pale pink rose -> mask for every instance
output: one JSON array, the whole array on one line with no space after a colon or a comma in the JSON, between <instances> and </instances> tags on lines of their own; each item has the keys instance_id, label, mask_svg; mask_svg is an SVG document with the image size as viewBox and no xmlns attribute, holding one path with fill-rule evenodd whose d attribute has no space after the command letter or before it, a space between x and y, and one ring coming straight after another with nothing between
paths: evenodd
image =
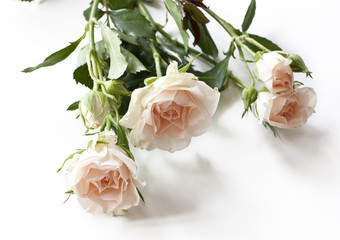
<instances>
[{"instance_id":1,"label":"pale pink rose","mask_svg":"<svg viewBox=\"0 0 340 240\"><path fill-rule=\"evenodd\" d=\"M132 129L131 134L132 143L139 148L150 150L157 148L172 152L186 148L189 144L192 136L199 136L206 132L210 126L210 118L214 114L217 107L220 95L217 89L213 89L203 82L197 80L197 79L192 73L180 73L177 68L177 62L171 62L167 70L166 76L161 77L152 84L143 88L137 89L132 93L131 100L128 111L119 123L123 126Z\"/></svg>"},{"instance_id":2,"label":"pale pink rose","mask_svg":"<svg viewBox=\"0 0 340 240\"><path fill-rule=\"evenodd\" d=\"M92 146L81 154L76 156L66 175L66 183L69 190L73 190L82 206L88 211L94 213L105 213L115 215L124 215L128 209L139 204L140 197L137 191L136 187L140 187L144 184L138 180L136 176L136 166L133 160L129 157L127 153L115 144L117 140L113 132L103 132L93 141Z\"/></svg>"},{"instance_id":3,"label":"pale pink rose","mask_svg":"<svg viewBox=\"0 0 340 240\"><path fill-rule=\"evenodd\" d=\"M293 89L293 72L290 66L292 60L285 58L280 54L273 52L263 54L262 58L256 62L256 70L259 78L263 83L266 88L273 94L278 93L287 92L291 92Z\"/></svg>"},{"instance_id":4,"label":"pale pink rose","mask_svg":"<svg viewBox=\"0 0 340 240\"><path fill-rule=\"evenodd\" d=\"M286 94L274 95L267 92L263 92L259 93L257 101L257 109L259 116L260 120L265 121L269 123L273 126L281 128L295 128L300 127L305 124L308 118L314 113L314 109L316 105L317 101L316 95L315 91L311 88L304 87L306 88L300 88L291 93Z\"/></svg>"}]
</instances>

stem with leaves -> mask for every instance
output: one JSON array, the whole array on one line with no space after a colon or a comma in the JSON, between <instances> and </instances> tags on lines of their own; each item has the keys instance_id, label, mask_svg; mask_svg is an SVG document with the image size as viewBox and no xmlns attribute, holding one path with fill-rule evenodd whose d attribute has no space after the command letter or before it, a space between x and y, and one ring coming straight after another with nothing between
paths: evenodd
<instances>
[{"instance_id":1,"label":"stem with leaves","mask_svg":"<svg viewBox=\"0 0 340 240\"><path fill-rule=\"evenodd\" d=\"M204 10L218 22L226 31L231 37L235 39L236 44L244 49L248 54L254 58L255 58L256 54L253 50L252 50L242 41L242 37L240 37L235 28L230 24L223 19L221 18L214 12L210 9L208 8L204 8Z\"/></svg>"},{"instance_id":2,"label":"stem with leaves","mask_svg":"<svg viewBox=\"0 0 340 240\"><path fill-rule=\"evenodd\" d=\"M150 23L154 30L158 32L168 41L178 47L185 49L184 44L180 43L177 39L173 37L165 31L164 30L162 25L155 22L150 13L147 9L143 2L141 0L137 0L137 6L139 11ZM214 65L218 63L204 53L202 53L199 51L193 48L189 47L187 51L193 55L197 55L200 54L200 57Z\"/></svg>"},{"instance_id":3,"label":"stem with leaves","mask_svg":"<svg viewBox=\"0 0 340 240\"><path fill-rule=\"evenodd\" d=\"M89 48L87 56L87 63L89 72L92 79L94 81L93 90L98 90L99 86L97 85L103 82L103 73L100 61L95 47L94 28L95 24L97 23L97 19L95 19L95 14L100 0L94 0L92 6L90 15L88 23L89 29Z\"/></svg>"},{"instance_id":4,"label":"stem with leaves","mask_svg":"<svg viewBox=\"0 0 340 240\"><path fill-rule=\"evenodd\" d=\"M248 85L246 84L233 74L231 70L230 72L228 69L227 76L226 75L227 79L229 79L238 87L242 89L248 87Z\"/></svg>"}]
</instances>

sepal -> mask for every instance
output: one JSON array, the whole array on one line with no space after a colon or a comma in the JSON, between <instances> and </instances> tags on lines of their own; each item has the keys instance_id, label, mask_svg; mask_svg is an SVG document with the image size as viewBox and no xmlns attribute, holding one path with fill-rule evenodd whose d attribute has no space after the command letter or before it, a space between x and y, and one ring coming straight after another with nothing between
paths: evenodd
<instances>
[{"instance_id":1,"label":"sepal","mask_svg":"<svg viewBox=\"0 0 340 240\"><path fill-rule=\"evenodd\" d=\"M256 101L258 93L256 89L252 86L249 86L243 89L241 98L242 98L244 105L244 111L242 115L243 118L245 114L248 111L252 104L253 103Z\"/></svg>"}]
</instances>

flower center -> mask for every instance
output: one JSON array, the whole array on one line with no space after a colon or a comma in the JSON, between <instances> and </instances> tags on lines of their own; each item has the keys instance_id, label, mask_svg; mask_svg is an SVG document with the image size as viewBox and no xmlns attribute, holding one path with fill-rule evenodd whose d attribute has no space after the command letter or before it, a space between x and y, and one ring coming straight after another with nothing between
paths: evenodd
<instances>
[{"instance_id":1,"label":"flower center","mask_svg":"<svg viewBox=\"0 0 340 240\"><path fill-rule=\"evenodd\" d=\"M173 103L169 106L169 107L161 112L161 117L169 121L178 119L180 117L180 113L178 107L179 106L175 106L173 105L178 105Z\"/></svg>"},{"instance_id":2,"label":"flower center","mask_svg":"<svg viewBox=\"0 0 340 240\"><path fill-rule=\"evenodd\" d=\"M295 117L300 106L297 102L289 102L289 103L285 105L283 109L279 112L279 115L283 117L288 121L294 118Z\"/></svg>"}]
</instances>

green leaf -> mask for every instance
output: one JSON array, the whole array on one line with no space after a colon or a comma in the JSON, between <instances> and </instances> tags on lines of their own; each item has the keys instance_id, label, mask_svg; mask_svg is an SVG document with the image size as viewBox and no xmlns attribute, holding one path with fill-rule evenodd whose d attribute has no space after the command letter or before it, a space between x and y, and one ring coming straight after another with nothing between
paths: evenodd
<instances>
[{"instance_id":1,"label":"green leaf","mask_svg":"<svg viewBox=\"0 0 340 240\"><path fill-rule=\"evenodd\" d=\"M210 87L215 88L215 87L219 89L220 91L224 89L228 68L229 60L231 56L232 55L228 52L225 58L210 70L206 72L195 72L199 79L207 83Z\"/></svg>"},{"instance_id":2,"label":"green leaf","mask_svg":"<svg viewBox=\"0 0 340 240\"><path fill-rule=\"evenodd\" d=\"M166 6L169 13L171 14L175 21L182 37L186 53L188 50L188 44L189 36L187 32L183 29L182 22L182 15L180 7L174 2L171 0L164 0Z\"/></svg>"},{"instance_id":3,"label":"green leaf","mask_svg":"<svg viewBox=\"0 0 340 240\"><path fill-rule=\"evenodd\" d=\"M83 65L78 67L74 70L73 75L73 79L77 82L75 83L79 83L91 89L93 88L93 81L91 78L89 73L87 64L85 64Z\"/></svg>"},{"instance_id":4,"label":"green leaf","mask_svg":"<svg viewBox=\"0 0 340 240\"><path fill-rule=\"evenodd\" d=\"M129 156L134 162L135 160L135 159L131 151L130 150L125 148L126 147L120 146L120 148L122 148Z\"/></svg>"},{"instance_id":5,"label":"green leaf","mask_svg":"<svg viewBox=\"0 0 340 240\"><path fill-rule=\"evenodd\" d=\"M251 0L251 2L249 6L243 21L242 26L242 31L245 32L248 30L252 22L255 15L256 7L256 0Z\"/></svg>"},{"instance_id":6,"label":"green leaf","mask_svg":"<svg viewBox=\"0 0 340 240\"><path fill-rule=\"evenodd\" d=\"M79 107L79 101L77 101L73 103L67 108L67 111L73 111L78 109Z\"/></svg>"},{"instance_id":7,"label":"green leaf","mask_svg":"<svg viewBox=\"0 0 340 240\"><path fill-rule=\"evenodd\" d=\"M64 60L75 50L82 40L86 37L87 31L85 31L85 33L79 39L74 42L70 43L70 45L54 53L46 58L43 62L38 65L34 67L30 67L23 70L23 72L27 73L32 72L40 68L45 67L52 66Z\"/></svg>"},{"instance_id":8,"label":"green leaf","mask_svg":"<svg viewBox=\"0 0 340 240\"><path fill-rule=\"evenodd\" d=\"M120 146L121 148L129 150L129 145L127 137L123 127L118 124L119 125L115 126L115 131L118 138L117 141L116 145Z\"/></svg>"},{"instance_id":9,"label":"green leaf","mask_svg":"<svg viewBox=\"0 0 340 240\"><path fill-rule=\"evenodd\" d=\"M92 6L92 2L91 1L90 7L86 9L83 13L83 15L86 21L89 21L89 19L91 11ZM105 12L98 8L97 8L95 13L95 17L98 21L105 13Z\"/></svg>"},{"instance_id":10,"label":"green leaf","mask_svg":"<svg viewBox=\"0 0 340 240\"><path fill-rule=\"evenodd\" d=\"M117 79L124 74L125 71L128 65L128 64L124 56L120 51L121 41L119 38L119 34L108 27L104 25L101 25L101 29L102 35L105 45L110 57L110 66L108 76L108 78L113 79Z\"/></svg>"},{"instance_id":11,"label":"green leaf","mask_svg":"<svg viewBox=\"0 0 340 240\"><path fill-rule=\"evenodd\" d=\"M83 65L87 63L87 58L89 47L89 45L87 45L80 49L80 50L78 54L77 62L76 66L78 67ZM109 57L105 47L105 45L104 41L99 41L95 43L95 47L98 54L101 59L105 60Z\"/></svg>"},{"instance_id":12,"label":"green leaf","mask_svg":"<svg viewBox=\"0 0 340 240\"><path fill-rule=\"evenodd\" d=\"M260 36L252 34L249 34L249 37L253 38L255 40L268 49L272 51L281 51L282 49L276 44L272 42L272 41ZM247 43L247 47L248 46L255 52L262 51L262 49L255 46L251 44Z\"/></svg>"},{"instance_id":13,"label":"green leaf","mask_svg":"<svg viewBox=\"0 0 340 240\"><path fill-rule=\"evenodd\" d=\"M190 13L191 17L193 17L197 23L204 24L209 23L209 19L203 14L204 13L197 8L194 4L188 3L184 5L184 9L185 11Z\"/></svg>"},{"instance_id":14,"label":"green leaf","mask_svg":"<svg viewBox=\"0 0 340 240\"><path fill-rule=\"evenodd\" d=\"M189 63L177 71L181 72L179 73L183 73L187 72L190 67L194 61L195 60L197 60L195 59L201 55L201 53L197 55L189 62Z\"/></svg>"},{"instance_id":15,"label":"green leaf","mask_svg":"<svg viewBox=\"0 0 340 240\"><path fill-rule=\"evenodd\" d=\"M120 31L132 36L149 38L153 38L155 37L155 33L150 23L144 16L137 12L133 10L127 9L121 9L123 10L119 10L111 12L110 16L114 24L117 28Z\"/></svg>"},{"instance_id":16,"label":"green leaf","mask_svg":"<svg viewBox=\"0 0 340 240\"><path fill-rule=\"evenodd\" d=\"M155 73L152 75L151 74L151 73L144 71L145 72L140 72L136 74L128 73L124 75L124 76L120 78L124 83L127 88L131 91L132 91L137 88L144 87L144 79L149 77L157 74Z\"/></svg>"},{"instance_id":17,"label":"green leaf","mask_svg":"<svg viewBox=\"0 0 340 240\"><path fill-rule=\"evenodd\" d=\"M135 45L139 45L137 37L128 35L122 32L118 31L116 32L118 33L121 40L132 44Z\"/></svg>"},{"instance_id":18,"label":"green leaf","mask_svg":"<svg viewBox=\"0 0 340 240\"><path fill-rule=\"evenodd\" d=\"M180 56L178 57L186 57L188 55L183 48L179 47L178 47L170 42L167 41L167 39L157 38L157 42L163 47L178 55Z\"/></svg>"},{"instance_id":19,"label":"green leaf","mask_svg":"<svg viewBox=\"0 0 340 240\"><path fill-rule=\"evenodd\" d=\"M136 4L136 0L107 0L108 7L112 10L117 10L126 8L128 9L132 9L134 8Z\"/></svg>"},{"instance_id":20,"label":"green leaf","mask_svg":"<svg viewBox=\"0 0 340 240\"><path fill-rule=\"evenodd\" d=\"M158 77L152 76L154 77L151 77L144 79L144 82L145 86L151 85L153 83L160 78Z\"/></svg>"},{"instance_id":21,"label":"green leaf","mask_svg":"<svg viewBox=\"0 0 340 240\"><path fill-rule=\"evenodd\" d=\"M218 56L218 50L215 43L210 34L206 25L199 24L201 35L200 33L200 38L198 42L198 46L200 47L203 52L215 58ZM190 31L193 32L192 28L190 26Z\"/></svg>"},{"instance_id":22,"label":"green leaf","mask_svg":"<svg viewBox=\"0 0 340 240\"><path fill-rule=\"evenodd\" d=\"M132 73L136 73L142 71L147 71L146 67L140 61L140 60L129 51L123 48L121 48L121 51L122 53L125 57L128 64L126 71Z\"/></svg>"}]
</instances>

